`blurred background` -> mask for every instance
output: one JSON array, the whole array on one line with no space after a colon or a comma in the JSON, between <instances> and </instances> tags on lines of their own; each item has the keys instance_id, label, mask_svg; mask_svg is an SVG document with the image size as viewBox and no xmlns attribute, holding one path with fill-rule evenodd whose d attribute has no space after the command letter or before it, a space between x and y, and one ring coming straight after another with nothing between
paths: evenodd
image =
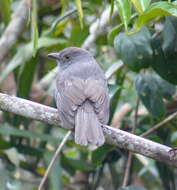
<instances>
[{"instance_id":1,"label":"blurred background","mask_svg":"<svg viewBox=\"0 0 177 190\"><path fill-rule=\"evenodd\" d=\"M47 58L47 54L51 52L57 52L66 47L73 46L82 47L90 51L104 71L108 82L111 104L109 125L139 135L143 133L170 115L177 111L177 95L176 91L177 75L177 1L125 0L29 0L0 0L0 92L13 95L46 105L56 107L53 97L55 85L55 78L57 70L55 61ZM177 169L173 167L137 154L133 154L125 150L106 144L98 148L92 146L84 147L78 145L70 138L65 145L45 185L46 190L122 190L157 190L161 189L168 190L177 190ZM57 146L63 139L67 131L47 124L18 116L10 113L0 112L0 190L36 190L55 151ZM172 147L177 146L177 118L175 118L146 137L152 140Z\"/></svg>"}]
</instances>

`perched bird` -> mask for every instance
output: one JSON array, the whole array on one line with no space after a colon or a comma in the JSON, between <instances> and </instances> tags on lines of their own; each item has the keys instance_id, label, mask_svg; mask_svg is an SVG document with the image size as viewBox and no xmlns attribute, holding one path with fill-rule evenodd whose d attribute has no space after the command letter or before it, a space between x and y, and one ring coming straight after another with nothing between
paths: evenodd
<instances>
[{"instance_id":1,"label":"perched bird","mask_svg":"<svg viewBox=\"0 0 177 190\"><path fill-rule=\"evenodd\" d=\"M57 60L59 67L57 75L56 86L55 98L59 114L62 124L62 126L68 129L75 127L75 141L77 144L84 145L92 144L93 145L101 146L105 141L104 135L102 129L102 124L107 124L109 117L109 101L107 83L103 72L92 55L87 51L81 48L73 47L68 47L58 53L51 53L47 56Z\"/></svg>"}]
</instances>

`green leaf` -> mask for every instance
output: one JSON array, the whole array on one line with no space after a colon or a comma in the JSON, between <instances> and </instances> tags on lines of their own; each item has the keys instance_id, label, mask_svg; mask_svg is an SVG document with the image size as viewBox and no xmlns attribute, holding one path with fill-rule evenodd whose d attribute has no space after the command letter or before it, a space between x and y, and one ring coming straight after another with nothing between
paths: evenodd
<instances>
[{"instance_id":1,"label":"green leaf","mask_svg":"<svg viewBox=\"0 0 177 190\"><path fill-rule=\"evenodd\" d=\"M143 187L134 185L130 185L130 186L119 188L119 190L147 190Z\"/></svg>"},{"instance_id":2,"label":"green leaf","mask_svg":"<svg viewBox=\"0 0 177 190\"><path fill-rule=\"evenodd\" d=\"M77 9L75 8L67 11L62 15L56 19L54 21L52 24L50 29L47 33L48 35L53 32L54 32L58 24L62 21L76 12L77 12Z\"/></svg>"},{"instance_id":3,"label":"green leaf","mask_svg":"<svg viewBox=\"0 0 177 190\"><path fill-rule=\"evenodd\" d=\"M109 45L113 45L114 39L117 34L122 30L123 24L122 23L116 26L109 32L108 37L108 42L111 44Z\"/></svg>"},{"instance_id":4,"label":"green leaf","mask_svg":"<svg viewBox=\"0 0 177 190\"><path fill-rule=\"evenodd\" d=\"M110 14L109 18L111 22L111 18L113 14L114 10L114 2L116 1L112 0L111 1L111 5Z\"/></svg>"},{"instance_id":5,"label":"green leaf","mask_svg":"<svg viewBox=\"0 0 177 190\"><path fill-rule=\"evenodd\" d=\"M139 32L131 35L128 35L124 33L119 33L121 34L117 35L114 41L114 46L123 62L132 70L136 72L139 72L142 68L146 68L149 67L149 64L152 58L153 50L152 52L150 41L151 43L151 36L149 31L147 28L143 27Z\"/></svg>"},{"instance_id":6,"label":"green leaf","mask_svg":"<svg viewBox=\"0 0 177 190\"><path fill-rule=\"evenodd\" d=\"M150 3L150 0L131 0L135 8L139 14L142 14L148 7Z\"/></svg>"},{"instance_id":7,"label":"green leaf","mask_svg":"<svg viewBox=\"0 0 177 190\"><path fill-rule=\"evenodd\" d=\"M162 49L162 42L160 38L155 38L157 39L153 39L152 43L153 51L153 58L151 62L151 65L152 67L155 71L158 74L164 79L169 82L175 85L177 85L177 55L175 53L171 55L166 56Z\"/></svg>"},{"instance_id":8,"label":"green leaf","mask_svg":"<svg viewBox=\"0 0 177 190\"><path fill-rule=\"evenodd\" d=\"M10 20L11 14L11 0L0 0L0 8L2 19L6 25L7 25Z\"/></svg>"},{"instance_id":9,"label":"green leaf","mask_svg":"<svg viewBox=\"0 0 177 190\"><path fill-rule=\"evenodd\" d=\"M34 0L32 2L32 12L31 17L32 15L31 22L32 33L31 36L32 34L33 49L33 56L35 56L37 51L38 45L38 26L37 22L38 24L37 19L37 2L38 1Z\"/></svg>"},{"instance_id":10,"label":"green leaf","mask_svg":"<svg viewBox=\"0 0 177 190\"><path fill-rule=\"evenodd\" d=\"M88 35L89 33L89 27L85 25L83 29L81 29L77 20L73 20L72 22L72 26L70 38L70 44L73 46L79 46L77 47L81 46L84 41ZM78 39L78 35L79 33L79 37Z\"/></svg>"},{"instance_id":11,"label":"green leaf","mask_svg":"<svg viewBox=\"0 0 177 190\"><path fill-rule=\"evenodd\" d=\"M49 175L50 185L50 189L55 190L63 189L62 186L62 169L60 164L60 160L57 159L55 162L55 164L51 171ZM44 159L46 163L46 167L47 166L49 165L51 160L52 160L53 154L50 152L46 152L44 155Z\"/></svg>"},{"instance_id":12,"label":"green leaf","mask_svg":"<svg viewBox=\"0 0 177 190\"><path fill-rule=\"evenodd\" d=\"M168 100L172 100L173 95L175 95L176 90L176 86L169 83L165 80L163 80L160 76L156 75L153 76L155 77L159 90L164 98Z\"/></svg>"},{"instance_id":13,"label":"green leaf","mask_svg":"<svg viewBox=\"0 0 177 190\"><path fill-rule=\"evenodd\" d=\"M115 36L121 31L123 27L123 23L121 23L116 26L109 32L108 37L108 42L111 44L109 45L113 45ZM131 16L131 20L135 18L137 15L136 13Z\"/></svg>"},{"instance_id":14,"label":"green leaf","mask_svg":"<svg viewBox=\"0 0 177 190\"><path fill-rule=\"evenodd\" d=\"M136 90L141 100L149 112L155 117L160 118L158 117L163 117L165 114L165 105L164 105L161 92L159 91L159 87L157 82L154 76L150 74L145 74L143 75L138 75L137 79L136 77L135 86Z\"/></svg>"},{"instance_id":15,"label":"green leaf","mask_svg":"<svg viewBox=\"0 0 177 190\"><path fill-rule=\"evenodd\" d=\"M79 17L80 25L82 29L83 27L83 15L84 17L83 13L82 4L81 0L75 0L76 4Z\"/></svg>"},{"instance_id":16,"label":"green leaf","mask_svg":"<svg viewBox=\"0 0 177 190\"><path fill-rule=\"evenodd\" d=\"M8 74L18 67L18 66L31 59L33 54L33 43L31 42L27 44L20 47L19 47L17 52L13 58L7 65L3 70L3 71L0 75L0 84L8 75ZM67 42L64 39L56 38L41 37L38 41L38 51L40 48L44 48L59 44L63 44Z\"/></svg>"},{"instance_id":17,"label":"green leaf","mask_svg":"<svg viewBox=\"0 0 177 190\"><path fill-rule=\"evenodd\" d=\"M67 157L63 155L62 154L61 160L62 166L63 164L68 168L70 167L71 169L83 171L90 171L94 170L94 166L88 163L84 160L78 159L72 159Z\"/></svg>"},{"instance_id":18,"label":"green leaf","mask_svg":"<svg viewBox=\"0 0 177 190\"><path fill-rule=\"evenodd\" d=\"M0 128L0 134L7 135L11 135L16 136L29 138L31 139L36 138L42 140L42 141L57 142L59 141L59 139L46 134L40 134L34 133L30 131L24 130L22 130L15 128L5 125L1 125Z\"/></svg>"},{"instance_id":19,"label":"green leaf","mask_svg":"<svg viewBox=\"0 0 177 190\"><path fill-rule=\"evenodd\" d=\"M164 2L160 1L161 2L156 2L151 4L148 8L143 14L139 16L136 22L136 27L139 28L144 24L150 20L156 17L167 16L177 16L177 6L173 4L168 2Z\"/></svg>"},{"instance_id":20,"label":"green leaf","mask_svg":"<svg viewBox=\"0 0 177 190\"><path fill-rule=\"evenodd\" d=\"M92 152L92 160L93 164L97 165L101 165L103 160L104 160L108 152L109 153L112 149L113 151L114 147L106 144L102 146L97 148L97 149Z\"/></svg>"},{"instance_id":21,"label":"green leaf","mask_svg":"<svg viewBox=\"0 0 177 190\"><path fill-rule=\"evenodd\" d=\"M168 56L174 54L176 54L177 44L177 18L175 17L168 16L165 21L164 28L162 34L163 42L162 47L163 51L167 57Z\"/></svg>"},{"instance_id":22,"label":"green leaf","mask_svg":"<svg viewBox=\"0 0 177 190\"><path fill-rule=\"evenodd\" d=\"M126 31L128 31L128 26L131 16L131 8L132 8L131 4L129 0L123 0L125 1L120 0L116 0L116 4L118 11L118 12L120 15L122 22L124 25Z\"/></svg>"}]
</instances>

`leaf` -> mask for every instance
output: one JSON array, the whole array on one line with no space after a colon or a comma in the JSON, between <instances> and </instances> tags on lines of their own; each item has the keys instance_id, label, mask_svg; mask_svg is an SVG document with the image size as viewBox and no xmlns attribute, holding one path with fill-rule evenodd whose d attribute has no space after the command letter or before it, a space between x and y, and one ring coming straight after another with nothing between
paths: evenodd
<instances>
[{"instance_id":1,"label":"leaf","mask_svg":"<svg viewBox=\"0 0 177 190\"><path fill-rule=\"evenodd\" d=\"M114 147L106 144L102 146L97 148L97 149L92 152L92 160L93 164L97 165L101 165L103 160L104 160L108 152L109 153L112 149L113 151Z\"/></svg>"},{"instance_id":2,"label":"leaf","mask_svg":"<svg viewBox=\"0 0 177 190\"><path fill-rule=\"evenodd\" d=\"M157 2L150 4L150 5L146 11L141 15L138 18L136 22L136 27L139 28L144 24L150 20L156 17L167 16L177 16L177 6L173 4L168 2L164 2L160 1L161 2Z\"/></svg>"},{"instance_id":3,"label":"leaf","mask_svg":"<svg viewBox=\"0 0 177 190\"><path fill-rule=\"evenodd\" d=\"M157 75L153 76L155 77L159 90L164 98L168 100L172 100L172 96L175 95L176 90L176 86L169 83L161 78L161 77Z\"/></svg>"},{"instance_id":4,"label":"leaf","mask_svg":"<svg viewBox=\"0 0 177 190\"><path fill-rule=\"evenodd\" d=\"M114 39L117 34L122 30L123 24L122 23L116 26L109 32L108 37L108 42L111 44L109 45L113 45Z\"/></svg>"},{"instance_id":5,"label":"leaf","mask_svg":"<svg viewBox=\"0 0 177 190\"><path fill-rule=\"evenodd\" d=\"M109 32L108 37L108 41L110 45L113 45L114 43L114 39L117 34L121 31L123 27L123 23L121 23L116 26ZM131 21L133 19L138 15L136 13L131 16Z\"/></svg>"},{"instance_id":6,"label":"leaf","mask_svg":"<svg viewBox=\"0 0 177 190\"><path fill-rule=\"evenodd\" d=\"M150 3L150 0L131 0L136 10L139 14L141 14L146 10Z\"/></svg>"},{"instance_id":7,"label":"leaf","mask_svg":"<svg viewBox=\"0 0 177 190\"><path fill-rule=\"evenodd\" d=\"M31 22L32 33L31 36L32 34L33 49L33 56L35 56L37 51L38 45L38 26L37 22L38 24L37 19L37 2L36 0L32 0L32 12L31 17L32 15Z\"/></svg>"},{"instance_id":8,"label":"leaf","mask_svg":"<svg viewBox=\"0 0 177 190\"><path fill-rule=\"evenodd\" d=\"M11 14L11 0L0 0L0 9L2 18L5 24L7 25L10 20Z\"/></svg>"},{"instance_id":9,"label":"leaf","mask_svg":"<svg viewBox=\"0 0 177 190\"><path fill-rule=\"evenodd\" d=\"M20 47L19 47L17 52L13 58L7 65L3 70L3 71L0 75L0 84L8 75L8 74L18 67L20 65L32 58L33 52L33 43L31 42L27 44ZM59 44L63 44L67 42L64 39L56 38L41 37L38 41L38 51L41 48L49 47L55 45Z\"/></svg>"},{"instance_id":10,"label":"leaf","mask_svg":"<svg viewBox=\"0 0 177 190\"><path fill-rule=\"evenodd\" d=\"M88 26L84 26L84 27L82 30L80 27L78 21L74 20L72 22L72 26L70 38L70 44L72 44L72 46L81 46L84 41L88 35L89 33L89 28ZM78 35L79 33L79 37L78 39Z\"/></svg>"},{"instance_id":11,"label":"leaf","mask_svg":"<svg viewBox=\"0 0 177 190\"><path fill-rule=\"evenodd\" d=\"M53 32L54 32L58 24L66 18L75 13L76 11L77 13L77 9L75 8L73 9L72 9L66 12L55 20L54 21L52 24L50 29L46 35L48 35Z\"/></svg>"},{"instance_id":12,"label":"leaf","mask_svg":"<svg viewBox=\"0 0 177 190\"><path fill-rule=\"evenodd\" d=\"M57 159L55 162L55 164L51 171L49 175L50 185L50 189L55 190L63 189L62 186L62 169L60 164L60 160ZM51 161L54 154L53 154L50 152L46 152L44 155L44 159L46 163L46 167L47 166L50 164L50 160Z\"/></svg>"},{"instance_id":13,"label":"leaf","mask_svg":"<svg viewBox=\"0 0 177 190\"><path fill-rule=\"evenodd\" d=\"M90 171L94 170L94 166L88 163L84 160L79 159L75 159L69 158L63 155L62 154L61 161L62 165L64 164L66 166L71 168L75 170L86 171Z\"/></svg>"},{"instance_id":14,"label":"leaf","mask_svg":"<svg viewBox=\"0 0 177 190\"><path fill-rule=\"evenodd\" d=\"M177 46L177 18L169 16L167 16L165 21L164 28L162 34L163 42L162 47L163 51L167 57L168 56L171 55L176 54Z\"/></svg>"},{"instance_id":15,"label":"leaf","mask_svg":"<svg viewBox=\"0 0 177 190\"><path fill-rule=\"evenodd\" d=\"M130 185L130 186L119 188L119 190L147 190L143 187L134 185Z\"/></svg>"},{"instance_id":16,"label":"leaf","mask_svg":"<svg viewBox=\"0 0 177 190\"><path fill-rule=\"evenodd\" d=\"M83 27L83 13L82 4L81 0L75 0L76 4L79 17L80 25L82 29Z\"/></svg>"},{"instance_id":17,"label":"leaf","mask_svg":"<svg viewBox=\"0 0 177 190\"><path fill-rule=\"evenodd\" d=\"M177 56L176 54L168 55L168 58L165 54L162 49L162 42L160 38L155 38L157 39L153 39L152 43L153 51L153 58L151 62L151 65L152 67L158 75L159 75L164 79L169 82L175 85L177 85L177 63L176 58L177 60Z\"/></svg>"},{"instance_id":18,"label":"leaf","mask_svg":"<svg viewBox=\"0 0 177 190\"><path fill-rule=\"evenodd\" d=\"M114 10L114 2L116 1L112 0L111 1L111 6L109 18L111 22L111 18L113 14Z\"/></svg>"},{"instance_id":19,"label":"leaf","mask_svg":"<svg viewBox=\"0 0 177 190\"><path fill-rule=\"evenodd\" d=\"M139 32L131 35L128 35L124 33L119 33L121 34L117 35L114 41L114 46L123 62L133 71L138 72L143 68L145 68L149 67L149 64L152 58L153 51L152 50L150 42L151 42L151 36L149 31L147 28L143 27Z\"/></svg>"},{"instance_id":20,"label":"leaf","mask_svg":"<svg viewBox=\"0 0 177 190\"><path fill-rule=\"evenodd\" d=\"M135 86L136 90L141 100L147 109L154 117L159 118L163 117L165 113L165 105L164 105L161 92L159 90L158 84L155 78L150 74L145 74L143 75L138 75L137 79L136 77Z\"/></svg>"},{"instance_id":21,"label":"leaf","mask_svg":"<svg viewBox=\"0 0 177 190\"><path fill-rule=\"evenodd\" d=\"M11 135L15 136L24 137L32 139L35 138L39 139L43 141L58 142L59 140L59 139L46 134L40 134L34 133L30 131L24 130L22 130L15 128L5 125L1 125L0 128L0 134L7 135Z\"/></svg>"},{"instance_id":22,"label":"leaf","mask_svg":"<svg viewBox=\"0 0 177 190\"><path fill-rule=\"evenodd\" d=\"M123 0L125 1L120 0L116 0L116 4L118 11L118 12L120 15L122 22L124 25L126 31L128 31L128 26L131 16L131 4L129 0Z\"/></svg>"}]
</instances>

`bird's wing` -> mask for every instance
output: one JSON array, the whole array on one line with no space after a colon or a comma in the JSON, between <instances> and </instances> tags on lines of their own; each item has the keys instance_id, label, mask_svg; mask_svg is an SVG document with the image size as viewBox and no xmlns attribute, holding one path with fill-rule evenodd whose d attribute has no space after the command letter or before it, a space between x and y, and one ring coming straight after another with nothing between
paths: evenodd
<instances>
[{"instance_id":1,"label":"bird's wing","mask_svg":"<svg viewBox=\"0 0 177 190\"><path fill-rule=\"evenodd\" d=\"M83 80L85 79L76 78L76 77L71 80L66 80L59 84L57 84L57 88L56 97L57 107L64 127L69 128L70 128L74 127L75 111L77 110L78 106L81 106L86 100L90 100L90 102L93 106L95 112L99 119L100 123L105 124L108 122L109 116L109 102L107 84L105 80L101 79L96 79L90 78ZM84 110L86 112L90 112L89 108L85 107Z\"/></svg>"},{"instance_id":2,"label":"bird's wing","mask_svg":"<svg viewBox=\"0 0 177 190\"><path fill-rule=\"evenodd\" d=\"M57 82L57 89L55 95L56 102L59 113L60 119L61 117L62 124L65 128L69 128L70 129L74 127L75 117L75 112L80 104L81 106L82 104L86 98L84 94L84 82L82 79L76 78L71 80L66 79L66 80L61 82Z\"/></svg>"},{"instance_id":3,"label":"bird's wing","mask_svg":"<svg viewBox=\"0 0 177 190\"><path fill-rule=\"evenodd\" d=\"M84 92L92 103L94 107L94 109L97 115L99 120L102 124L106 124L108 122L109 116L109 100L107 84L106 80L102 79L94 79L90 78L86 80L85 89L85 91Z\"/></svg>"}]
</instances>

